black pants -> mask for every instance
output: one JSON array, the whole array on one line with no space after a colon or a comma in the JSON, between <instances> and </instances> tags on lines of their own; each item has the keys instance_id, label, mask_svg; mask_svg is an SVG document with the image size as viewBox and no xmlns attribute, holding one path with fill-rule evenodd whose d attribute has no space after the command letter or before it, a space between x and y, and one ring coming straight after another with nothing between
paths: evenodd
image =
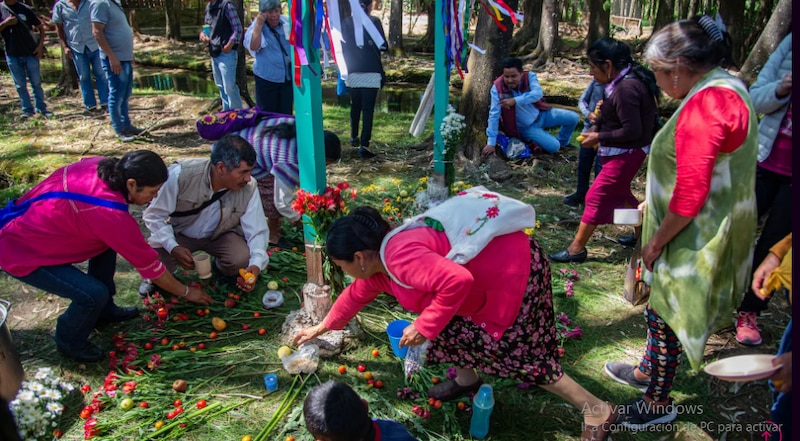
<instances>
[{"instance_id":1,"label":"black pants","mask_svg":"<svg viewBox=\"0 0 800 441\"><path fill-rule=\"evenodd\" d=\"M374 110L379 89L375 88L349 88L349 92L351 99L350 117L351 129L351 139L359 138L359 122L363 115L363 123L361 132L360 143L361 147L369 147L371 136Z\"/></svg>"},{"instance_id":2,"label":"black pants","mask_svg":"<svg viewBox=\"0 0 800 441\"><path fill-rule=\"evenodd\" d=\"M255 75L256 103L261 110L289 115L292 115L293 103L293 89L291 80L281 83L270 82Z\"/></svg>"},{"instance_id":3,"label":"black pants","mask_svg":"<svg viewBox=\"0 0 800 441\"><path fill-rule=\"evenodd\" d=\"M791 177L781 175L757 166L756 175L756 195L758 220L767 214L761 234L756 243L753 256L753 272L769 253L769 249L791 232L792 203L791 198ZM768 300L762 300L755 295L751 289L746 289L743 300L739 307L739 311L758 313L768 308Z\"/></svg>"},{"instance_id":4,"label":"black pants","mask_svg":"<svg viewBox=\"0 0 800 441\"><path fill-rule=\"evenodd\" d=\"M592 169L594 169L595 177L599 174L602 168L600 159L595 148L587 148L579 147L577 170L577 185L576 192L582 199L586 194L590 186L589 180Z\"/></svg>"}]
</instances>

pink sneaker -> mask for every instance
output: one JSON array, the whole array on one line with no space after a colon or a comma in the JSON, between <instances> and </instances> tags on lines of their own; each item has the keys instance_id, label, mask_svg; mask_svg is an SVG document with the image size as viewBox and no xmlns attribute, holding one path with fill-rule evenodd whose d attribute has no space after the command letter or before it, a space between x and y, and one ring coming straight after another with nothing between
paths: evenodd
<instances>
[{"instance_id":1,"label":"pink sneaker","mask_svg":"<svg viewBox=\"0 0 800 441\"><path fill-rule=\"evenodd\" d=\"M738 315L736 327L736 340L743 345L754 346L760 345L763 342L757 326L757 314L754 312L748 312L740 311Z\"/></svg>"}]
</instances>

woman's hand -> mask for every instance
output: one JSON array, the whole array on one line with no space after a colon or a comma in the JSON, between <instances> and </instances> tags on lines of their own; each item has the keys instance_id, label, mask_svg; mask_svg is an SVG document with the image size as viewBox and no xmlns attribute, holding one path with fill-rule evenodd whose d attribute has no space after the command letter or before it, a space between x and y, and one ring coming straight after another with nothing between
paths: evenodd
<instances>
[{"instance_id":1,"label":"woman's hand","mask_svg":"<svg viewBox=\"0 0 800 441\"><path fill-rule=\"evenodd\" d=\"M782 365L770 378L776 391L782 393L786 393L791 392L792 386L792 352L790 351L779 355L772 359L772 365L775 366Z\"/></svg>"},{"instance_id":2,"label":"woman's hand","mask_svg":"<svg viewBox=\"0 0 800 441\"><path fill-rule=\"evenodd\" d=\"M328 331L321 322L320 324L300 330L294 337L294 341L295 345L300 345L311 340L324 333Z\"/></svg>"},{"instance_id":3,"label":"woman's hand","mask_svg":"<svg viewBox=\"0 0 800 441\"><path fill-rule=\"evenodd\" d=\"M212 298L199 286L195 286L189 285L189 290L186 300L198 304L205 305L209 305L213 303Z\"/></svg>"},{"instance_id":4,"label":"woman's hand","mask_svg":"<svg viewBox=\"0 0 800 441\"><path fill-rule=\"evenodd\" d=\"M649 271L653 272L653 267L655 260L659 257L663 250L661 247L657 247L654 243L654 241L649 241L641 250L641 255L642 261L645 267Z\"/></svg>"},{"instance_id":5,"label":"woman's hand","mask_svg":"<svg viewBox=\"0 0 800 441\"><path fill-rule=\"evenodd\" d=\"M590 131L583 134L584 139L581 141L581 145L586 148L595 148L599 143L599 136L598 132L594 131Z\"/></svg>"},{"instance_id":6,"label":"woman's hand","mask_svg":"<svg viewBox=\"0 0 800 441\"><path fill-rule=\"evenodd\" d=\"M751 287L754 294L761 299L764 300L768 297L768 293L762 293L761 291L768 277L774 270L780 266L781 260L775 254L769 253L754 272Z\"/></svg>"},{"instance_id":7,"label":"woman's hand","mask_svg":"<svg viewBox=\"0 0 800 441\"><path fill-rule=\"evenodd\" d=\"M403 334L401 338L399 343L399 347L413 347L418 346L424 343L427 339L417 330L413 324L411 324L404 329Z\"/></svg>"}]
</instances>

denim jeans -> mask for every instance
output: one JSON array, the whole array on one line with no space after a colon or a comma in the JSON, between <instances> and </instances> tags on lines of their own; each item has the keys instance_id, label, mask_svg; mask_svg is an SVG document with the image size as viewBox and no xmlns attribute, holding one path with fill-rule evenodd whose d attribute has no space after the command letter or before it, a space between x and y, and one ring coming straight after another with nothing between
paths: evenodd
<instances>
[{"instance_id":1,"label":"denim jeans","mask_svg":"<svg viewBox=\"0 0 800 441\"><path fill-rule=\"evenodd\" d=\"M212 70L215 83L219 89L223 110L239 109L243 107L239 89L236 83L236 70L238 58L238 54L236 50L232 50L227 53L220 53L219 56L212 58Z\"/></svg>"},{"instance_id":2,"label":"denim jeans","mask_svg":"<svg viewBox=\"0 0 800 441\"><path fill-rule=\"evenodd\" d=\"M6 59L19 97L21 102L23 112L29 114L33 114L34 110L27 87L27 81L29 78L34 95L35 107L37 112L44 114L47 110L44 98L44 93L41 85L40 66L39 60L34 56L12 56L6 55Z\"/></svg>"},{"instance_id":3,"label":"denim jeans","mask_svg":"<svg viewBox=\"0 0 800 441\"><path fill-rule=\"evenodd\" d=\"M108 82L102 64L99 50L91 51L85 46L84 53L79 53L72 50L73 59L79 79L81 92L85 108L95 108L97 104L94 93L94 88L92 80L93 73L100 104L104 106L107 105L109 92L108 87Z\"/></svg>"},{"instance_id":4,"label":"denim jeans","mask_svg":"<svg viewBox=\"0 0 800 441\"><path fill-rule=\"evenodd\" d=\"M519 127L519 133L522 139L533 141L543 149L549 153L556 153L561 147L569 144L571 137L579 121L579 115L575 112L563 109L553 107L552 109L540 112L538 118L532 125L525 127ZM560 127L559 135L556 139L544 129Z\"/></svg>"},{"instance_id":5,"label":"denim jeans","mask_svg":"<svg viewBox=\"0 0 800 441\"><path fill-rule=\"evenodd\" d=\"M108 80L108 109L112 125L116 134L120 135L131 126L129 115L129 111L128 102L132 93L133 78L132 61L121 61L121 70L119 74L114 74L111 69L111 66L107 58L102 58L101 61L103 69Z\"/></svg>"},{"instance_id":6,"label":"denim jeans","mask_svg":"<svg viewBox=\"0 0 800 441\"><path fill-rule=\"evenodd\" d=\"M27 276L21 277L13 276L23 282L39 289L71 300L69 307L58 319L54 338L58 346L65 350L81 350L88 344L88 338L99 317L112 314L116 307L112 298L116 291L113 279L116 267L116 253L112 248L89 260L87 274L69 264L39 267Z\"/></svg>"}]
</instances>

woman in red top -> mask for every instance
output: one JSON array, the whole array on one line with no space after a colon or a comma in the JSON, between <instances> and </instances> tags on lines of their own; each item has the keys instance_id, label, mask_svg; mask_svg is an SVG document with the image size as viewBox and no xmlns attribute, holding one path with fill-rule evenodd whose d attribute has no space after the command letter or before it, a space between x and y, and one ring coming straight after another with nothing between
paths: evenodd
<instances>
[{"instance_id":1,"label":"woman in red top","mask_svg":"<svg viewBox=\"0 0 800 441\"><path fill-rule=\"evenodd\" d=\"M326 251L333 261L356 280L341 293L323 322L300 331L294 338L299 345L333 329L341 329L365 306L383 292L393 295L403 307L420 316L404 330L399 346L418 346L429 340L431 344L427 351L427 361L432 364L449 363L456 365L457 378L434 386L428 391L430 397L446 401L477 390L483 382L476 371L538 385L570 402L584 413L583 440L603 440L617 416L608 404L598 399L563 372L557 356L558 341L554 319L549 265L538 243L521 231L495 237L471 260L461 266L445 257L452 248L446 234L435 221L401 231L385 240L390 230L389 224L372 207L361 207L334 222L327 236ZM379 254L384 241L384 258Z\"/></svg>"},{"instance_id":2,"label":"woman in red top","mask_svg":"<svg viewBox=\"0 0 800 441\"><path fill-rule=\"evenodd\" d=\"M167 178L167 170L163 161L156 153L146 150L128 152L121 158L88 158L61 168L33 188L16 202L17 207L30 203L26 210L0 227L0 267L15 278L37 288L71 300L69 307L58 319L54 339L60 352L77 361L97 361L103 357L104 351L88 341L89 334L98 323L123 321L138 316L136 307L118 307L112 298L116 292L114 279L117 252L130 262L142 276L152 280L165 291L197 303L210 304L212 299L200 288L185 286L173 277L158 260L157 252L145 241L137 222L128 212L127 204L145 205L151 201ZM88 260L88 269L84 272L72 265ZM37 199L42 196L54 196L56 192L66 193L53 198ZM73 198L89 197L88 201Z\"/></svg>"}]
</instances>

